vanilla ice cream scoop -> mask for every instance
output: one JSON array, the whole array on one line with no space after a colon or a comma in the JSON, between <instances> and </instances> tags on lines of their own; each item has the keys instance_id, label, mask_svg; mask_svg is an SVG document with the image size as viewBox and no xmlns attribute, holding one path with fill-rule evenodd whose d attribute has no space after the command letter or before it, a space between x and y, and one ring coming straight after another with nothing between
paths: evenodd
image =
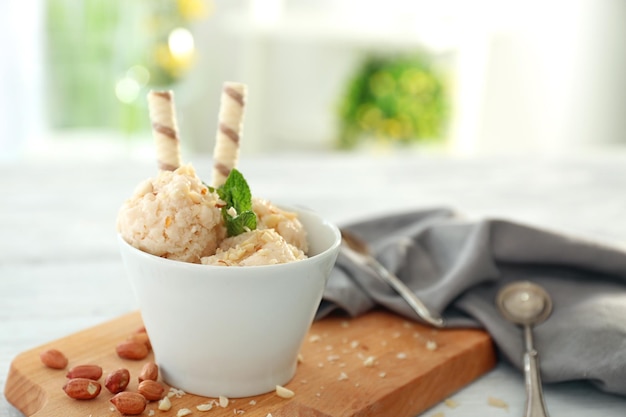
<instances>
[{"instance_id":1,"label":"vanilla ice cream scoop","mask_svg":"<svg viewBox=\"0 0 626 417\"><path fill-rule=\"evenodd\" d=\"M145 252L165 258L187 262L200 263L201 258L215 254L218 244L225 238L226 230L223 224L221 212L217 205L219 198L216 193L211 193L198 177L192 165L187 163L174 171L160 171L157 177L142 182L136 189L134 195L123 204L117 217L117 229L121 236L131 245Z\"/></svg>"},{"instance_id":2,"label":"vanilla ice cream scoop","mask_svg":"<svg viewBox=\"0 0 626 417\"><path fill-rule=\"evenodd\" d=\"M284 238L273 229L258 229L243 233L233 237L226 238L220 245L215 255L202 258L201 262L206 265L231 266L251 266L268 265L292 262L303 259L307 257L300 249L286 242Z\"/></svg>"},{"instance_id":3,"label":"vanilla ice cream scoop","mask_svg":"<svg viewBox=\"0 0 626 417\"><path fill-rule=\"evenodd\" d=\"M252 208L257 216L257 229L273 229L284 238L286 242L298 248L306 254L308 251L307 237L306 232L296 213L283 210L277 207L270 202L266 200L258 198L252 198Z\"/></svg>"}]
</instances>

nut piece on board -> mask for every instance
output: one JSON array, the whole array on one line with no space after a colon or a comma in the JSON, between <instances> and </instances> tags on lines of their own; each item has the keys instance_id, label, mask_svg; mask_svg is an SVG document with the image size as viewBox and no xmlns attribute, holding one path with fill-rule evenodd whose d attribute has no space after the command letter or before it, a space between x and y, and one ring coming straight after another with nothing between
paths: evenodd
<instances>
[{"instance_id":1,"label":"nut piece on board","mask_svg":"<svg viewBox=\"0 0 626 417\"><path fill-rule=\"evenodd\" d=\"M278 385L276 385L275 390L277 395L282 398L288 399L294 397L295 395L294 391L291 390L285 387Z\"/></svg>"},{"instance_id":2,"label":"nut piece on board","mask_svg":"<svg viewBox=\"0 0 626 417\"><path fill-rule=\"evenodd\" d=\"M48 367L54 369L63 369L68 365L68 360L63 353L56 349L50 349L40 353L40 358L43 364Z\"/></svg>"},{"instance_id":3,"label":"nut piece on board","mask_svg":"<svg viewBox=\"0 0 626 417\"><path fill-rule=\"evenodd\" d=\"M90 379L95 381L99 380L102 375L103 371L101 367L97 365L79 365L71 368L65 376L70 379L79 378L83 378Z\"/></svg>"},{"instance_id":4,"label":"nut piece on board","mask_svg":"<svg viewBox=\"0 0 626 417\"><path fill-rule=\"evenodd\" d=\"M96 398L99 394L101 390L101 384L98 382L90 379L84 378L75 378L69 380L63 387L64 392L71 398L79 400L88 400Z\"/></svg>"},{"instance_id":5,"label":"nut piece on board","mask_svg":"<svg viewBox=\"0 0 626 417\"><path fill-rule=\"evenodd\" d=\"M139 332L131 334L127 339L127 341L131 341L143 343L147 346L150 351L152 347L148 334L144 331L145 332Z\"/></svg>"},{"instance_id":6,"label":"nut piece on board","mask_svg":"<svg viewBox=\"0 0 626 417\"><path fill-rule=\"evenodd\" d=\"M147 402L144 396L138 393L134 392L120 392L110 399L110 401L115 407L119 412L125 415L137 415L141 414L145 410Z\"/></svg>"},{"instance_id":7,"label":"nut piece on board","mask_svg":"<svg viewBox=\"0 0 626 417\"><path fill-rule=\"evenodd\" d=\"M143 380L138 386L138 392L142 395L149 401L155 401L160 400L163 396L164 391L164 387L158 382L151 380Z\"/></svg>"},{"instance_id":8,"label":"nut piece on board","mask_svg":"<svg viewBox=\"0 0 626 417\"><path fill-rule=\"evenodd\" d=\"M116 347L116 351L119 357L126 359L137 360L143 359L147 357L149 353L149 351L147 347L144 343L132 341L125 341L120 343Z\"/></svg>"},{"instance_id":9,"label":"nut piece on board","mask_svg":"<svg viewBox=\"0 0 626 417\"><path fill-rule=\"evenodd\" d=\"M147 362L143 367L138 378L138 381L141 382L146 380L150 380L155 381L158 379L159 370L158 366L153 362Z\"/></svg>"},{"instance_id":10,"label":"nut piece on board","mask_svg":"<svg viewBox=\"0 0 626 417\"><path fill-rule=\"evenodd\" d=\"M130 373L126 368L121 368L110 373L105 380L105 386L110 393L116 394L125 390L130 380Z\"/></svg>"}]
</instances>

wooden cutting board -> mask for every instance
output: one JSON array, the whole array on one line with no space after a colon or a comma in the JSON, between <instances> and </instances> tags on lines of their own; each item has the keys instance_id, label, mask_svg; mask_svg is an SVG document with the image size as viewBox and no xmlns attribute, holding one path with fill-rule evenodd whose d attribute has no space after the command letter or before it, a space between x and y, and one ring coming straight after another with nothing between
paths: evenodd
<instances>
[{"instance_id":1,"label":"wooden cutting board","mask_svg":"<svg viewBox=\"0 0 626 417\"><path fill-rule=\"evenodd\" d=\"M496 359L493 343L487 333L479 330L437 330L414 323L386 311L375 311L354 319L334 316L314 323L301 350L302 358L295 376L286 386L297 394L292 399L284 399L273 393L247 398L231 399L225 408L216 406L206 415L215 417L241 415L252 417L370 417L413 417L443 400L494 367ZM12 362L5 388L6 399L27 416L106 417L120 416L108 400L113 396L103 387L101 394L94 400L80 401L69 399L62 390L67 370L53 370L40 363L39 352L55 347L65 353L69 360L68 368L80 364L99 364L104 370L102 382L109 371L122 367L130 369L132 381L127 390L136 390L139 371L147 360L154 360L152 354L144 361L123 360L115 354L115 345L143 325L138 311L47 344L18 355ZM158 410L156 402L150 403L142 415L175 416L180 408L189 408L195 416L205 415L195 406L209 402L207 398L187 394L171 398L172 408L166 412ZM369 366L369 357L375 358L373 366Z\"/></svg>"}]
</instances>

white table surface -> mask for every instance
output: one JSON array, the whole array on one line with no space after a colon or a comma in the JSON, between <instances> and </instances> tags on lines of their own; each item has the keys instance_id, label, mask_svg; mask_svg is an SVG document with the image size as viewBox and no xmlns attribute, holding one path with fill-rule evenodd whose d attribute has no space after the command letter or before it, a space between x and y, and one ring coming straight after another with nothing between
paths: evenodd
<instances>
[{"instance_id":1,"label":"white table surface","mask_svg":"<svg viewBox=\"0 0 626 417\"><path fill-rule=\"evenodd\" d=\"M284 203L295 203L311 207L338 223L386 212L437 206L453 207L472 217L498 216L619 243L626 242L626 152L614 152L564 158L505 158L461 159L405 153L400 155L330 154L243 156L239 166L249 180L254 194ZM47 342L109 320L137 308L124 274L115 239L115 220L118 207L140 180L155 174L153 161L125 158L100 160L96 154L83 159L27 160L0 163L0 388L3 393L10 363L17 354ZM425 412L425 417L442 411L445 416L522 416L524 403L523 377L505 363L500 363L496 369L452 396L459 406L453 410L442 403ZM626 397L605 394L582 381L546 386L545 395L551 416L625 416ZM210 158L189 158L203 178L211 176ZM0 417L22 415L1 396ZM487 405L488 397L496 397L509 404L508 411Z\"/></svg>"}]
</instances>

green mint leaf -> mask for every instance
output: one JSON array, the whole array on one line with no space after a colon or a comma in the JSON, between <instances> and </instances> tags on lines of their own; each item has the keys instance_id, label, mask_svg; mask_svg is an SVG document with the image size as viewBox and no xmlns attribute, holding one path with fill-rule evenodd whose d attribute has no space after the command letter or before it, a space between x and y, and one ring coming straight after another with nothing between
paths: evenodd
<instances>
[{"instance_id":1,"label":"green mint leaf","mask_svg":"<svg viewBox=\"0 0 626 417\"><path fill-rule=\"evenodd\" d=\"M252 198L250 189L243 175L237 169L232 169L224 184L216 190L220 199L224 201L226 205L222 210L222 214L227 230L228 236L235 236L248 230L252 230L256 229L257 221L255 213L252 210ZM232 217L228 212L230 208L234 208L236 215Z\"/></svg>"},{"instance_id":2,"label":"green mint leaf","mask_svg":"<svg viewBox=\"0 0 626 417\"><path fill-rule=\"evenodd\" d=\"M222 213L224 217L227 230L228 236L235 236L248 231L256 229L257 221L256 214L251 211L247 211L240 214L238 216L232 217L222 209Z\"/></svg>"},{"instance_id":3,"label":"green mint leaf","mask_svg":"<svg viewBox=\"0 0 626 417\"><path fill-rule=\"evenodd\" d=\"M245 211L251 210L252 204L252 199L249 187L243 175L237 170L233 169L230 173L225 182L218 190L221 199L225 201L229 207L234 207L237 212L241 213Z\"/></svg>"}]
</instances>

